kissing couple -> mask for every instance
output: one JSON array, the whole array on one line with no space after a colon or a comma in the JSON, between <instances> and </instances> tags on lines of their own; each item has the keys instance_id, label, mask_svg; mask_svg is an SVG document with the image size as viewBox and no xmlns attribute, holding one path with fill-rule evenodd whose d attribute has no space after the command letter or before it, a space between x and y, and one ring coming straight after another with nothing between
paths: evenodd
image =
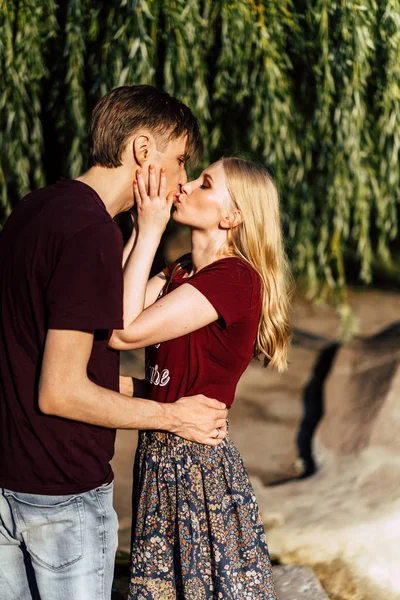
<instances>
[{"instance_id":1,"label":"kissing couple","mask_svg":"<svg viewBox=\"0 0 400 600\"><path fill-rule=\"evenodd\" d=\"M227 418L240 377L254 356L281 371L285 370L290 332L287 275L278 193L266 168L245 159L224 157L206 168L195 180L187 181L186 164L201 157L202 142L198 123L187 105L150 86L123 86L110 91L94 108L89 131L90 168L83 175L34 191L19 202L0 233L0 300L2 308L0 370L0 597L5 600L110 600L119 521L113 507L113 474L110 466L117 428L140 430L134 472L132 546L129 598L147 600L276 600L268 549L257 501L239 453L229 436ZM172 219L191 230L191 251L149 279L154 256L172 212ZM119 351L146 347L146 372L141 380L119 377ZM115 215L130 210L135 224L125 249Z\"/></svg>"}]
</instances>

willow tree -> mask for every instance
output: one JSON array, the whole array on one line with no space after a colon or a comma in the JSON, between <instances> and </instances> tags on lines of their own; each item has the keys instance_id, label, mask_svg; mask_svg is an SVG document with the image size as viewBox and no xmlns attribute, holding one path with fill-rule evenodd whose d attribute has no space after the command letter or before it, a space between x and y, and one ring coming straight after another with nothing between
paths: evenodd
<instances>
[{"instance_id":1,"label":"willow tree","mask_svg":"<svg viewBox=\"0 0 400 600\"><path fill-rule=\"evenodd\" d=\"M28 189L55 179L61 173L75 177L86 166L86 135L89 114L97 99L114 86L145 83L161 87L189 104L200 120L205 142L204 163L231 152L249 155L267 164L275 176L281 192L288 249L295 272L307 280L310 296L334 296L339 305L345 306L347 255L357 256L360 280L369 284L375 256L389 263L391 246L397 234L398 220L400 129L400 0L340 0L107 0L65 0L62 4L51 0L0 0L0 194L3 216Z\"/></svg>"},{"instance_id":2,"label":"willow tree","mask_svg":"<svg viewBox=\"0 0 400 600\"><path fill-rule=\"evenodd\" d=\"M43 133L41 121L41 87L46 84L49 73L45 58L46 41L57 34L57 22L55 18L56 7L52 0L33 0L17 3L4 0L0 0L0 197L3 210L3 218L10 212L12 204L19 197L27 193L31 187L44 185L45 179L42 163L43 149Z\"/></svg>"}]
</instances>

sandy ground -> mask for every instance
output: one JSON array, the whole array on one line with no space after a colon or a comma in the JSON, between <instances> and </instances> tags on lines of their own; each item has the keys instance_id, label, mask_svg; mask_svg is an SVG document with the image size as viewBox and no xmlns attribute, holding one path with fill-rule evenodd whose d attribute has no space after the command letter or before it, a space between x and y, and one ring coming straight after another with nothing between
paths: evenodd
<instances>
[{"instance_id":1,"label":"sandy ground","mask_svg":"<svg viewBox=\"0 0 400 600\"><path fill-rule=\"evenodd\" d=\"M296 458L295 439L298 425L302 412L301 400L302 390L309 376L316 357L316 351L294 345L290 352L290 366L287 373L280 375L269 369L263 369L260 363L254 362L250 365L239 384L234 405L230 413L230 434L240 451L251 476L258 476L264 484L280 479L292 472L292 466ZM137 438L135 432L119 431L117 437L116 452L113 462L115 474L115 506L120 520L120 549L129 551L131 507L132 467ZM355 315L359 320L360 334L364 336L370 335L400 318L400 294L375 290L361 292L353 290L350 295L350 302ZM297 328L334 340L338 334L338 319L333 309L327 306L314 306L303 300L297 300L294 305L293 320ZM122 359L122 373L141 377L143 372L143 352L125 353Z\"/></svg>"}]
</instances>

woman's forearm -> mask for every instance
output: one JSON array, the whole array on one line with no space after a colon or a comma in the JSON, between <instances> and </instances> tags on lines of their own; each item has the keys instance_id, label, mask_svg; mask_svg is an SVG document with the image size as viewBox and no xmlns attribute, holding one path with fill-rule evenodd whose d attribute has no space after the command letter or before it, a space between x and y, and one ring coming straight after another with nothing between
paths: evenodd
<instances>
[{"instance_id":1,"label":"woman's forearm","mask_svg":"<svg viewBox=\"0 0 400 600\"><path fill-rule=\"evenodd\" d=\"M123 299L124 319L124 330L132 324L143 311L145 306L146 290L153 260L161 238L169 219L173 200L173 194L167 195L166 180L166 172L163 166L160 170L158 182L154 165L149 165L148 183L145 182L141 169L136 170L136 178L133 183L134 194L137 211L137 224L138 230L131 252L128 247L125 254L129 254L124 267L124 295ZM110 340L111 347L120 333L114 330Z\"/></svg>"},{"instance_id":2,"label":"woman's forearm","mask_svg":"<svg viewBox=\"0 0 400 600\"><path fill-rule=\"evenodd\" d=\"M135 226L134 226L130 237L128 241L124 247L123 254L123 259L122 264L123 268L124 268L128 258L134 246L136 239L137 234L137 230Z\"/></svg>"},{"instance_id":3,"label":"woman's forearm","mask_svg":"<svg viewBox=\"0 0 400 600\"><path fill-rule=\"evenodd\" d=\"M124 298L123 302L124 316L124 328L134 321L144 310L146 290L151 268L156 251L160 241L160 234L142 236L139 232L136 238L134 246L127 259L124 269Z\"/></svg>"}]
</instances>

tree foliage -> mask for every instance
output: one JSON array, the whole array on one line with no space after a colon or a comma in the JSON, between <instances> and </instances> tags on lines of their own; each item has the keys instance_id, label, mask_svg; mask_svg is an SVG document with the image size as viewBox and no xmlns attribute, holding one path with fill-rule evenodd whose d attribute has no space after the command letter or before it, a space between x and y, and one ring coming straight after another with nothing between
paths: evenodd
<instances>
[{"instance_id":1,"label":"tree foliage","mask_svg":"<svg viewBox=\"0 0 400 600\"><path fill-rule=\"evenodd\" d=\"M375 256L390 262L390 247L398 232L400 125L400 0L107 0L65 0L62 4L51 0L0 0L0 197L3 221L17 200L30 189L55 180L61 173L75 177L86 166L88 117L96 101L109 89L124 84L148 83L161 87L189 104L200 121L205 140L205 163L223 154L242 152L268 164L280 187L289 252L295 272L306 277L312 297L334 293L342 302L346 293L346 251L351 250L358 258L360 279L367 284L371 279L371 266Z\"/></svg>"}]
</instances>

